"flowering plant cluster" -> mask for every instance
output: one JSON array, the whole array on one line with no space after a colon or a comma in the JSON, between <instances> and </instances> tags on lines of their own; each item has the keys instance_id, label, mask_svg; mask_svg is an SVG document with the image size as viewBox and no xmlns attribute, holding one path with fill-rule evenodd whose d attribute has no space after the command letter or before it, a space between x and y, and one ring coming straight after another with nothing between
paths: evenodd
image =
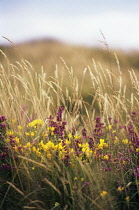
<instances>
[{"instance_id":1,"label":"flowering plant cluster","mask_svg":"<svg viewBox=\"0 0 139 210\"><path fill-rule=\"evenodd\" d=\"M116 201L123 200L126 206L134 207L134 203L137 199L138 195L137 193L138 189L139 169L139 133L137 121L138 116L136 112L132 112L129 122L125 125L120 125L116 119L109 118L107 123L103 123L101 117L96 117L95 126L92 128L91 135L88 135L87 128L83 128L81 133L79 134L74 127L67 129L67 122L63 121L63 115L64 107L60 106L56 115L56 119L50 115L45 123L40 119L36 119L26 124L25 126L19 125L15 122L15 128L13 131L6 121L6 116L0 116L0 164L1 170L15 170L15 161L17 167L19 162L19 157L22 156L48 166L49 164L49 168L53 167L54 163L63 164L65 170L76 170L78 161L83 167L88 166L93 167L97 167L98 172L103 174L104 181L108 177L113 175L114 179L114 186L113 190L107 189L105 185L101 185L97 196L102 199L106 198L107 200L110 194ZM81 188L82 189L89 187L91 181L86 177L80 177L80 182L83 182ZM77 183L79 179L78 177L73 177L74 186L73 187L74 190L78 188ZM31 166L31 170L35 170L35 166ZM8 156L12 155L12 161ZM125 176L122 180L121 177ZM20 162L20 167L22 167Z\"/></svg>"}]
</instances>

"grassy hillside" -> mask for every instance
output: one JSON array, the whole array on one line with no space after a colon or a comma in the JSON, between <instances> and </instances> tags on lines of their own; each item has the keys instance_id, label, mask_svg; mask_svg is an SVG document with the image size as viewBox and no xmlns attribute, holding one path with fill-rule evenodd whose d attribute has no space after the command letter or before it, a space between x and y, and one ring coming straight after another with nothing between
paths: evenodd
<instances>
[{"instance_id":1,"label":"grassy hillside","mask_svg":"<svg viewBox=\"0 0 139 210\"><path fill-rule=\"evenodd\" d=\"M101 44L100 47L92 48L79 46L75 46L69 45L53 40L42 40L38 41L34 41L22 44L17 45L16 48L17 47L19 51L16 50L12 45L8 47L0 46L4 53L5 52L8 57L10 61L15 62L15 60L20 60L21 58L22 57L30 62L33 66L37 66L39 68L43 65L46 71L46 72L50 73L50 71L54 71L55 64L61 64L60 57L61 57L65 60L66 64L70 67L71 65L74 69L74 71L80 71L87 65L93 66L92 65L92 59L93 59L97 62L99 62L104 65L105 64L104 68L105 67L109 68L111 62L112 67L114 68L116 64L115 59L114 53L116 53L122 69L122 71L126 71L128 69L133 68L134 70L139 69L139 52L137 51L129 51L129 52L118 50L110 49L110 56L108 51L105 46L106 45ZM2 55L1 58L2 60Z\"/></svg>"},{"instance_id":2,"label":"grassy hillside","mask_svg":"<svg viewBox=\"0 0 139 210\"><path fill-rule=\"evenodd\" d=\"M0 171L0 210L6 210L30 209L43 210L73 210L78 209L85 210L138 209L139 203L139 108L139 90L138 67L138 53L133 52L129 54L118 51L116 53L98 49L70 46L55 41L47 42L42 41L17 46L18 50L12 47L2 47L0 54ZM134 70L130 69L132 64Z\"/></svg>"},{"instance_id":3,"label":"grassy hillside","mask_svg":"<svg viewBox=\"0 0 139 210\"><path fill-rule=\"evenodd\" d=\"M72 68L74 71L74 75L77 76L79 81L81 81L83 72L85 68L89 68L93 69L96 68L98 72L102 69L108 69L112 74L118 75L118 65L120 65L120 69L123 75L123 79L126 84L129 85L128 83L129 77L128 70L134 69L138 76L139 70L139 52L135 51L129 52L114 50L113 49L109 51L106 48L102 43L102 48L93 48L78 46L67 45L63 43L53 40L41 40L39 41L34 41L23 44L18 45L15 47L12 46L8 47L0 47L6 55L8 59L12 64L16 64L16 62L22 59L26 60L31 63L32 67L36 69L34 70L40 74L42 68L45 73L46 73L47 77L54 76L55 69L57 68L59 72L63 85L66 81L65 79L68 75L67 66L70 70ZM87 69L86 75L84 79L84 85L82 89L82 95L90 101L88 93L92 93L92 90L90 90L91 82L89 74ZM4 55L0 54L0 60L4 66L5 60ZM113 80L114 86L117 87L117 81ZM65 63L67 67L65 68Z\"/></svg>"}]
</instances>

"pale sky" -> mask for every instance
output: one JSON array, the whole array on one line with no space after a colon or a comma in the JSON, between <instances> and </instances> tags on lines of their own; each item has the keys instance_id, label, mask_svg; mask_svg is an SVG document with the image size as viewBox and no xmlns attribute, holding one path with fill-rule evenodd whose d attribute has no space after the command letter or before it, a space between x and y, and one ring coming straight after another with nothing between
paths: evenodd
<instances>
[{"instance_id":1,"label":"pale sky","mask_svg":"<svg viewBox=\"0 0 139 210\"><path fill-rule=\"evenodd\" d=\"M101 29L110 47L113 47L125 49L130 49L134 48L139 50L139 0L78 0L8 0L0 0L0 41L0 45L8 42L1 37L1 36L5 36L13 42L15 43L22 42L34 39L45 38L54 38L68 43L92 46L97 45L101 46L101 43L97 40L103 41L103 38L100 32Z\"/></svg>"}]
</instances>

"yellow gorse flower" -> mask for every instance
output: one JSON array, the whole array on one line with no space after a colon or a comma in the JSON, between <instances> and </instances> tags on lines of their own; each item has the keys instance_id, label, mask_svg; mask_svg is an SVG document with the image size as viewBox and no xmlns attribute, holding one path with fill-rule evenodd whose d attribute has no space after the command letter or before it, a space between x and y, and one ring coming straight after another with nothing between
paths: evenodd
<instances>
[{"instance_id":1,"label":"yellow gorse flower","mask_svg":"<svg viewBox=\"0 0 139 210\"><path fill-rule=\"evenodd\" d=\"M37 125L41 126L45 123L40 119L36 119L36 120L31 121L33 122L28 123L27 127L36 127Z\"/></svg>"},{"instance_id":2,"label":"yellow gorse flower","mask_svg":"<svg viewBox=\"0 0 139 210\"><path fill-rule=\"evenodd\" d=\"M50 131L54 131L55 129L55 127L47 127L47 130Z\"/></svg>"},{"instance_id":3,"label":"yellow gorse flower","mask_svg":"<svg viewBox=\"0 0 139 210\"><path fill-rule=\"evenodd\" d=\"M139 148L136 148L136 152L139 152Z\"/></svg>"},{"instance_id":4,"label":"yellow gorse flower","mask_svg":"<svg viewBox=\"0 0 139 210\"><path fill-rule=\"evenodd\" d=\"M17 153L18 151L18 146L14 146L13 148Z\"/></svg>"},{"instance_id":5,"label":"yellow gorse flower","mask_svg":"<svg viewBox=\"0 0 139 210\"><path fill-rule=\"evenodd\" d=\"M122 162L125 166L127 163L127 161L123 160Z\"/></svg>"},{"instance_id":6,"label":"yellow gorse flower","mask_svg":"<svg viewBox=\"0 0 139 210\"><path fill-rule=\"evenodd\" d=\"M68 138L72 138L72 134L68 134Z\"/></svg>"},{"instance_id":7,"label":"yellow gorse flower","mask_svg":"<svg viewBox=\"0 0 139 210\"><path fill-rule=\"evenodd\" d=\"M32 146L30 142L29 142L23 147L26 148L31 148Z\"/></svg>"},{"instance_id":8,"label":"yellow gorse flower","mask_svg":"<svg viewBox=\"0 0 139 210\"><path fill-rule=\"evenodd\" d=\"M98 145L98 149L103 149L108 147L108 144L104 142L104 139L100 139L100 143Z\"/></svg>"},{"instance_id":9,"label":"yellow gorse flower","mask_svg":"<svg viewBox=\"0 0 139 210\"><path fill-rule=\"evenodd\" d=\"M130 197L128 196L124 199L128 202L130 199Z\"/></svg>"},{"instance_id":10,"label":"yellow gorse flower","mask_svg":"<svg viewBox=\"0 0 139 210\"><path fill-rule=\"evenodd\" d=\"M43 131L41 135L44 137L47 137L48 135L48 134L44 132Z\"/></svg>"},{"instance_id":11,"label":"yellow gorse flower","mask_svg":"<svg viewBox=\"0 0 139 210\"><path fill-rule=\"evenodd\" d=\"M58 148L57 145L55 145L52 141L48 141L48 142L44 144L43 140L41 140L41 142L39 144L39 148L42 154L43 153L45 152L45 156L50 159L52 158L52 156ZM35 149L34 147L34 150L36 153Z\"/></svg>"},{"instance_id":12,"label":"yellow gorse flower","mask_svg":"<svg viewBox=\"0 0 139 210\"><path fill-rule=\"evenodd\" d=\"M125 139L121 141L123 142L121 143L125 144L129 144L129 140L127 139Z\"/></svg>"},{"instance_id":13,"label":"yellow gorse flower","mask_svg":"<svg viewBox=\"0 0 139 210\"><path fill-rule=\"evenodd\" d=\"M17 137L13 137L15 138L13 140L18 144L20 141L21 140Z\"/></svg>"},{"instance_id":14,"label":"yellow gorse flower","mask_svg":"<svg viewBox=\"0 0 139 210\"><path fill-rule=\"evenodd\" d=\"M100 194L101 197L105 197L107 195L107 191L102 191Z\"/></svg>"},{"instance_id":15,"label":"yellow gorse flower","mask_svg":"<svg viewBox=\"0 0 139 210\"><path fill-rule=\"evenodd\" d=\"M36 152L36 150L37 150L35 146L32 146L32 152Z\"/></svg>"},{"instance_id":16,"label":"yellow gorse flower","mask_svg":"<svg viewBox=\"0 0 139 210\"><path fill-rule=\"evenodd\" d=\"M113 130L112 133L116 133L116 130Z\"/></svg>"},{"instance_id":17,"label":"yellow gorse flower","mask_svg":"<svg viewBox=\"0 0 139 210\"><path fill-rule=\"evenodd\" d=\"M124 189L125 188L120 186L116 189L120 192L124 190Z\"/></svg>"},{"instance_id":18,"label":"yellow gorse flower","mask_svg":"<svg viewBox=\"0 0 139 210\"><path fill-rule=\"evenodd\" d=\"M108 155L104 155L103 159L106 160L110 159L109 158L109 156Z\"/></svg>"},{"instance_id":19,"label":"yellow gorse flower","mask_svg":"<svg viewBox=\"0 0 139 210\"><path fill-rule=\"evenodd\" d=\"M120 143L119 142L119 140L117 136L116 136L114 140L114 144Z\"/></svg>"},{"instance_id":20,"label":"yellow gorse flower","mask_svg":"<svg viewBox=\"0 0 139 210\"><path fill-rule=\"evenodd\" d=\"M74 139L80 139L82 137L80 135L76 135L75 134Z\"/></svg>"},{"instance_id":21,"label":"yellow gorse flower","mask_svg":"<svg viewBox=\"0 0 139 210\"><path fill-rule=\"evenodd\" d=\"M17 130L22 130L23 129L22 126L19 125L17 128L19 129Z\"/></svg>"},{"instance_id":22,"label":"yellow gorse flower","mask_svg":"<svg viewBox=\"0 0 139 210\"><path fill-rule=\"evenodd\" d=\"M7 130L6 133L6 135L10 135L8 136L13 135L14 135L14 131L10 130Z\"/></svg>"},{"instance_id":23,"label":"yellow gorse flower","mask_svg":"<svg viewBox=\"0 0 139 210\"><path fill-rule=\"evenodd\" d=\"M71 143L71 141L67 139L66 139L65 143L68 145L72 144Z\"/></svg>"},{"instance_id":24,"label":"yellow gorse flower","mask_svg":"<svg viewBox=\"0 0 139 210\"><path fill-rule=\"evenodd\" d=\"M28 136L35 136L36 132L35 131L33 132L26 132L25 134Z\"/></svg>"},{"instance_id":25,"label":"yellow gorse flower","mask_svg":"<svg viewBox=\"0 0 139 210\"><path fill-rule=\"evenodd\" d=\"M57 202L53 205L57 206L61 205Z\"/></svg>"},{"instance_id":26,"label":"yellow gorse flower","mask_svg":"<svg viewBox=\"0 0 139 210\"><path fill-rule=\"evenodd\" d=\"M113 126L112 125L108 125L106 128L107 130L111 130Z\"/></svg>"}]
</instances>

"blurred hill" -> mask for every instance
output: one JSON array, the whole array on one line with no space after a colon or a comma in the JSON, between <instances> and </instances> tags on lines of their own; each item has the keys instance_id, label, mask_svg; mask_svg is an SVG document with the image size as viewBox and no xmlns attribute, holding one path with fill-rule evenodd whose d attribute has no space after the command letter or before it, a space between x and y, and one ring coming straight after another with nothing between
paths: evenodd
<instances>
[{"instance_id":1,"label":"blurred hill","mask_svg":"<svg viewBox=\"0 0 139 210\"><path fill-rule=\"evenodd\" d=\"M40 66L43 66L49 73L53 71L55 68L55 64L61 64L61 60L60 58L61 56L69 67L72 66L76 71L80 71L83 70L86 65L88 65L92 66L92 57L96 62L100 62L103 66L104 67L109 68L110 66L110 62L113 67L116 65L116 62L114 54L115 52L117 56L122 70L124 71L130 68L134 68L132 69L137 70L139 69L139 52L137 51L131 51L129 52L111 49L109 54L108 50L106 50L105 46L102 45L102 48L96 47L97 48L92 48L80 46L76 46L70 45L51 39L44 39L40 40L36 40L16 45L16 47L19 51L16 50L12 45L10 46L0 46L0 48L7 56L10 61L10 62L14 63L16 61L21 59L21 56L25 59L29 61L35 68L40 68ZM1 54L0 57L1 62L4 58Z\"/></svg>"},{"instance_id":2,"label":"blurred hill","mask_svg":"<svg viewBox=\"0 0 139 210\"><path fill-rule=\"evenodd\" d=\"M110 52L102 44L102 48L97 47L93 48L89 47L69 45L52 39L43 39L41 40L36 40L16 45L16 47L12 46L12 44L9 46L1 46L0 49L7 55L8 59L11 63L16 65L16 61L21 61L22 58L30 62L33 67L37 72L41 71L42 65L44 70L44 71L48 77L53 76L56 68L58 68L59 72L65 75L61 77L64 82L64 86L67 82L66 77L68 73L61 58L65 61L66 65L70 68L72 67L74 71L74 75L77 76L79 81L81 82L84 69L88 65L91 69L95 68L93 61L94 58L97 68L98 72L100 68L108 69L115 74L118 74L118 68L116 59L114 53L117 55L119 62L120 67L124 77L125 82L128 84L129 79L128 70L134 69L139 76L139 51L132 51L128 52L124 51L111 49ZM88 71L85 77L83 91L83 95L86 95L87 93L92 91L91 87L91 81ZM0 52L0 62L4 65L5 60L4 56ZM56 66L57 63L57 67Z\"/></svg>"}]
</instances>

